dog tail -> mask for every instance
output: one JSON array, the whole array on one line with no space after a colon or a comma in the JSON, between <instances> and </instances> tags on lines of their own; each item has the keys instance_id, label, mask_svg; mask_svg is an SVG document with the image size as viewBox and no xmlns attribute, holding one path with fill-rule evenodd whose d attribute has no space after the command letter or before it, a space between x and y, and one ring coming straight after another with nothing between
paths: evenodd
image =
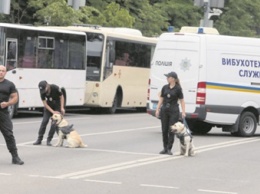
<instances>
[{"instance_id":1,"label":"dog tail","mask_svg":"<svg viewBox=\"0 0 260 194\"><path fill-rule=\"evenodd\" d=\"M85 148L89 146L88 145L81 143L79 147L81 148Z\"/></svg>"}]
</instances>

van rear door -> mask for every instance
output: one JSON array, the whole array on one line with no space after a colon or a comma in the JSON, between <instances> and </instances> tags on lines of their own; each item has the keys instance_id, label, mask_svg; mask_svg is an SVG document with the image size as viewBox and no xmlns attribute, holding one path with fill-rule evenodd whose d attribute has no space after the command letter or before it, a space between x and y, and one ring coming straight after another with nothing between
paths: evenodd
<instances>
[{"instance_id":1,"label":"van rear door","mask_svg":"<svg viewBox=\"0 0 260 194\"><path fill-rule=\"evenodd\" d=\"M184 97L186 105L186 112L194 112L196 105L196 100L197 86L199 78L200 56L200 35L194 34L181 34L165 33L160 36L154 55L152 62L150 81L150 102L154 102L152 107L155 108L155 105L158 100L158 96L160 92L163 85L168 84L165 76L163 75L171 71L175 71L178 75L181 85L183 89Z\"/></svg>"}]
</instances>

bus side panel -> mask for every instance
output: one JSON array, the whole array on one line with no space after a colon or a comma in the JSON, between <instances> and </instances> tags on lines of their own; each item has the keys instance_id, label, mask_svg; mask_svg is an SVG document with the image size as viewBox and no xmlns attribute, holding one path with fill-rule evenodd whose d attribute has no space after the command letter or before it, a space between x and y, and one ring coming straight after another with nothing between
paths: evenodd
<instances>
[{"instance_id":1,"label":"bus side panel","mask_svg":"<svg viewBox=\"0 0 260 194\"><path fill-rule=\"evenodd\" d=\"M57 85L61 88L65 88L67 98L65 103L70 106L76 106L83 105L84 100L85 84L85 71L80 70L76 70L46 69L29 69L17 68L14 70L12 70L7 73L6 78L13 81L18 89L19 97L19 108L25 108L42 107L43 105L41 101L38 87L38 83L43 80L47 80L48 83ZM73 79L73 84L69 82Z\"/></svg>"},{"instance_id":2,"label":"bus side panel","mask_svg":"<svg viewBox=\"0 0 260 194\"><path fill-rule=\"evenodd\" d=\"M122 98L121 107L145 107L145 104L147 96L147 88L150 70L147 68L130 67L118 66L114 66L112 74L97 88L92 82L88 82L88 88L89 88L87 96L88 101L87 102L88 106L92 106L111 107L116 94L121 95L122 93ZM98 96L93 96L93 92L97 92L95 93L100 95ZM119 93L116 92L119 88Z\"/></svg>"}]
</instances>

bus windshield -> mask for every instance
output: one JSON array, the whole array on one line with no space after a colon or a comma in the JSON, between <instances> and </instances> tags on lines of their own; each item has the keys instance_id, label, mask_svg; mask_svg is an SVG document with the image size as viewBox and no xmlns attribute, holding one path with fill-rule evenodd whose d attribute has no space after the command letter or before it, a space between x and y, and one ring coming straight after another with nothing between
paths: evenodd
<instances>
[{"instance_id":1,"label":"bus windshield","mask_svg":"<svg viewBox=\"0 0 260 194\"><path fill-rule=\"evenodd\" d=\"M103 45L104 41L104 37L102 34L92 33L87 33L87 76L86 80L93 81L100 81L101 71L102 57Z\"/></svg>"}]
</instances>

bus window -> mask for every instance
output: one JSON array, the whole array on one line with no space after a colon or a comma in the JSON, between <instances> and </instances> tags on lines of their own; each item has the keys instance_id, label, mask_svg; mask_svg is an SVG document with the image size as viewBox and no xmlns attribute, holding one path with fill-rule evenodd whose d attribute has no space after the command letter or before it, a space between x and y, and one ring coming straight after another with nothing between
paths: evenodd
<instances>
[{"instance_id":1,"label":"bus window","mask_svg":"<svg viewBox=\"0 0 260 194\"><path fill-rule=\"evenodd\" d=\"M0 64L3 65L4 65L4 51L5 49L4 44L5 46L4 37L4 30L1 26L0 29Z\"/></svg>"},{"instance_id":2,"label":"bus window","mask_svg":"<svg viewBox=\"0 0 260 194\"><path fill-rule=\"evenodd\" d=\"M38 66L36 67L41 68L53 68L54 66L54 59L55 39L52 37L47 37L39 36L38 39L38 60L37 62Z\"/></svg>"},{"instance_id":3,"label":"bus window","mask_svg":"<svg viewBox=\"0 0 260 194\"><path fill-rule=\"evenodd\" d=\"M70 40L69 49L69 64L70 64L69 68L72 69L83 69L84 59L83 60L83 55L82 51L83 47L82 43Z\"/></svg>"},{"instance_id":4,"label":"bus window","mask_svg":"<svg viewBox=\"0 0 260 194\"><path fill-rule=\"evenodd\" d=\"M7 71L16 68L17 62L17 39L7 39L6 42L7 50L6 63Z\"/></svg>"},{"instance_id":5,"label":"bus window","mask_svg":"<svg viewBox=\"0 0 260 194\"><path fill-rule=\"evenodd\" d=\"M28 36L25 40L20 40L22 41L20 46L21 46L20 50L22 55L20 56L19 61L19 67L26 68L35 68L35 49L34 38Z\"/></svg>"},{"instance_id":6,"label":"bus window","mask_svg":"<svg viewBox=\"0 0 260 194\"><path fill-rule=\"evenodd\" d=\"M104 39L103 35L94 33L87 33L87 80L94 81L100 81L101 69L102 58L103 48L103 43Z\"/></svg>"},{"instance_id":7,"label":"bus window","mask_svg":"<svg viewBox=\"0 0 260 194\"><path fill-rule=\"evenodd\" d=\"M61 40L56 39L55 42L55 68L62 69L68 69L69 61L67 60L68 56L68 43L70 43L66 40L60 39Z\"/></svg>"},{"instance_id":8,"label":"bus window","mask_svg":"<svg viewBox=\"0 0 260 194\"><path fill-rule=\"evenodd\" d=\"M104 69L103 80L104 80L112 74L113 69L113 65L115 61L115 54L114 41L107 41L106 48L106 55Z\"/></svg>"}]
</instances>

